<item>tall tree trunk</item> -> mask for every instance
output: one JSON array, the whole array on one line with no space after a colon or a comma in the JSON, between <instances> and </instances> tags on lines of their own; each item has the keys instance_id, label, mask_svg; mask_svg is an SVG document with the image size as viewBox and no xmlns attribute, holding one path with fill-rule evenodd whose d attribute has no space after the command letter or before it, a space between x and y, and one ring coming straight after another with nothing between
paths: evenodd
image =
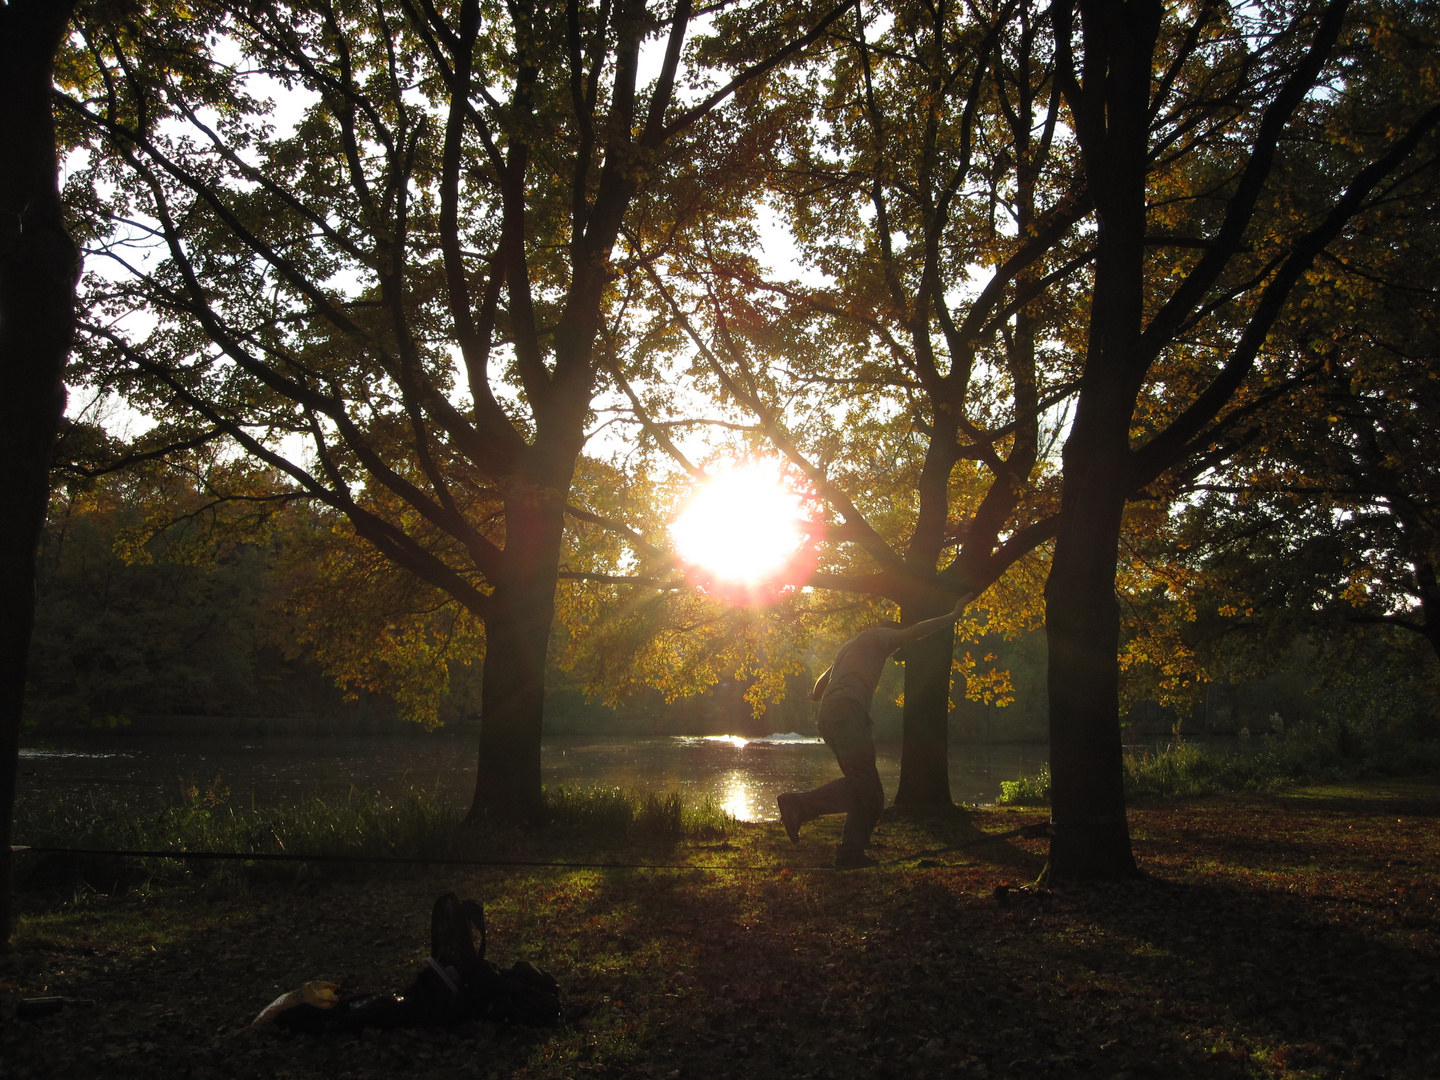
<instances>
[{"instance_id":1,"label":"tall tree trunk","mask_svg":"<svg viewBox=\"0 0 1440 1080\"><path fill-rule=\"evenodd\" d=\"M536 505L507 505L505 555L510 571L494 594L494 607L486 621L486 653L483 665L482 706L476 787L469 817L541 823L545 816L541 778L541 744L545 697L545 674L564 521L561 500L543 499Z\"/></svg>"},{"instance_id":2,"label":"tall tree trunk","mask_svg":"<svg viewBox=\"0 0 1440 1080\"><path fill-rule=\"evenodd\" d=\"M948 759L951 665L954 637L953 627L948 627L904 648L904 691L901 775L893 804L911 809L949 811L954 807L949 782ZM906 625L942 614L948 609L933 603L906 605L902 610L902 619Z\"/></svg>"},{"instance_id":3,"label":"tall tree trunk","mask_svg":"<svg viewBox=\"0 0 1440 1080\"><path fill-rule=\"evenodd\" d=\"M71 345L78 264L77 251L65 228L59 194L51 96L53 59L67 25L72 5L61 0L14 0L0 9L0 223L0 444L9 490L0 536L0 941L8 943L13 919L10 882L18 747L27 655L34 617L36 548L48 504L50 456L64 406L63 367Z\"/></svg>"},{"instance_id":4,"label":"tall tree trunk","mask_svg":"<svg viewBox=\"0 0 1440 1080\"><path fill-rule=\"evenodd\" d=\"M1119 710L1119 612L1115 594L1117 542L1125 496L1121 472L1091 469L1078 476L1067 470L1065 497L1074 507L1063 519L1046 588L1046 620L1051 770L1052 837L1047 875L1054 879L1118 879L1137 873L1126 820ZM1096 462L1109 456L1095 453Z\"/></svg>"},{"instance_id":5,"label":"tall tree trunk","mask_svg":"<svg viewBox=\"0 0 1440 1080\"><path fill-rule=\"evenodd\" d=\"M1047 875L1054 879L1117 879L1136 874L1125 814L1119 706L1119 611L1115 591L1121 524L1134 466L1128 431L1137 393L1135 379L1124 362L1138 326L1139 277L1124 272L1142 242L1143 201L1139 217L1118 225L1117 259L1099 266L1092 304L1090 349L1074 425L1064 448L1061 519L1045 593L1053 835Z\"/></svg>"},{"instance_id":6,"label":"tall tree trunk","mask_svg":"<svg viewBox=\"0 0 1440 1080\"><path fill-rule=\"evenodd\" d=\"M1115 587L1122 513L1135 471L1129 431L1146 366L1138 360L1144 314L1145 242L1152 64L1162 13L1158 0L1094 0L1081 4L1085 82L1068 90L1087 179L1097 210L1097 241L1086 359L1072 428L1063 452L1061 518L1046 590L1052 824L1053 832L1046 875L1053 879L1119 879L1137 874L1126 821L1119 709L1119 615ZM1057 33L1068 56L1071 27L1068 2L1056 6Z\"/></svg>"}]
</instances>

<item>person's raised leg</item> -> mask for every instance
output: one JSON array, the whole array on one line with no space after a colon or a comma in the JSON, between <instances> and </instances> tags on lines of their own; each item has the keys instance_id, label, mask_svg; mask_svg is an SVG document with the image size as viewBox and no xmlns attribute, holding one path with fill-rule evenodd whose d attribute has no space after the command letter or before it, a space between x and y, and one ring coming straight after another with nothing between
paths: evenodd
<instances>
[{"instance_id":1,"label":"person's raised leg","mask_svg":"<svg viewBox=\"0 0 1440 1080\"><path fill-rule=\"evenodd\" d=\"M800 826L824 815L838 813L850 813L855 802L854 789L850 781L843 777L807 792L788 792L780 794L777 798L782 823L791 841L798 844Z\"/></svg>"}]
</instances>

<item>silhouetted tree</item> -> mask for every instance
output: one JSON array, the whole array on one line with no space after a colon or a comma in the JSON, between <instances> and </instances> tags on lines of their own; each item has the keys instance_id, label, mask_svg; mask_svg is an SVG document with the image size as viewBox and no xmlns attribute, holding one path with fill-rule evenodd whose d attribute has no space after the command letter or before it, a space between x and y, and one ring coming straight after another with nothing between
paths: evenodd
<instances>
[{"instance_id":1,"label":"silhouetted tree","mask_svg":"<svg viewBox=\"0 0 1440 1080\"><path fill-rule=\"evenodd\" d=\"M51 453L64 405L63 368L72 343L78 254L65 225L58 185L58 168L52 109L52 66L73 6L64 0L10 0L0 6L0 459L9 481L8 510L0 516L0 936L8 943L12 917L9 883L17 756L26 662L34 615L35 552L48 504Z\"/></svg>"}]
</instances>

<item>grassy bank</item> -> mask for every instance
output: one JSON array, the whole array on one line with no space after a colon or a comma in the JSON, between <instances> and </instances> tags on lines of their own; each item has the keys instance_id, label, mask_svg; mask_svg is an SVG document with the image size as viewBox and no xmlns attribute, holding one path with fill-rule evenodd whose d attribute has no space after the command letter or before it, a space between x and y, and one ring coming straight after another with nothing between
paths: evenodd
<instances>
[{"instance_id":1,"label":"grassy bank","mask_svg":"<svg viewBox=\"0 0 1440 1080\"><path fill-rule=\"evenodd\" d=\"M352 789L338 799L313 795L276 808L236 804L218 779L206 785L189 782L170 803L145 810L93 793L82 801L32 800L17 807L15 836L30 847L146 851L208 852L316 857L316 861L357 860L392 857L452 859L502 855L530 842L514 829L463 821L463 812L430 789L415 786L392 798ZM561 787L547 790L548 831L568 845L582 850L599 842L674 844L689 840L721 840L737 823L714 802L689 803L679 793L643 793L618 789ZM313 872L316 866L269 862L197 861L183 864L169 859L118 860L29 852L18 859L17 880L42 886L67 883L134 884L156 875L231 879Z\"/></svg>"},{"instance_id":2,"label":"grassy bank","mask_svg":"<svg viewBox=\"0 0 1440 1080\"><path fill-rule=\"evenodd\" d=\"M1440 771L1440 743L1382 743L1359 739L1340 728L1299 728L1282 738L1266 736L1236 751L1222 751L1189 742L1125 754L1124 777L1127 799L1191 797L1228 792L1276 792L1300 785L1379 777L1423 774ZM1014 806L1043 806L1049 803L1050 774L1047 766L1038 773L1001 784L1000 804Z\"/></svg>"},{"instance_id":3,"label":"grassy bank","mask_svg":"<svg viewBox=\"0 0 1440 1080\"><path fill-rule=\"evenodd\" d=\"M1044 857L1044 841L1013 840L963 849L920 866L903 856L1005 830L1038 815L995 808L951 820L885 819L876 835L890 866L845 875L823 870L840 823L809 828L796 848L776 824L730 825L724 838L577 837L554 829L515 834L515 851L539 860L582 852L596 861L695 863L711 869L639 871L543 867L407 870L404 874L194 883L160 876L111 894L73 885L22 893L17 955L0 970L0 1056L8 1077L88 1077L497 1077L987 1077L1428 1078L1440 1074L1440 1048L1431 1018L1436 1008L1440 784L1415 782L1144 803L1130 817L1146 881L996 895L996 885L1034 880ZM494 960L529 959L553 971L585 1016L557 1032L470 1025L447 1031L292 1039L248 1031L247 1022L278 993L319 977L359 990L402 989L428 951L428 910L435 896L451 888L486 903ZM55 993L94 1001L37 1021L15 1020L14 998Z\"/></svg>"}]
</instances>

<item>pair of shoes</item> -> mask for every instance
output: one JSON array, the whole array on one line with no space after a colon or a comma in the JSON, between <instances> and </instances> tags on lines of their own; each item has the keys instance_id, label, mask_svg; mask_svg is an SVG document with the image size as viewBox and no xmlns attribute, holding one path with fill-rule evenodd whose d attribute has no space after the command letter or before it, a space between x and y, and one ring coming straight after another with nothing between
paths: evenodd
<instances>
[{"instance_id":1,"label":"pair of shoes","mask_svg":"<svg viewBox=\"0 0 1440 1080\"><path fill-rule=\"evenodd\" d=\"M779 808L782 823L788 837L792 843L798 844L800 840L799 832L802 822L800 807L796 803L798 796L794 793L783 793L777 796L777 804Z\"/></svg>"},{"instance_id":2,"label":"pair of shoes","mask_svg":"<svg viewBox=\"0 0 1440 1080\"><path fill-rule=\"evenodd\" d=\"M863 852L837 848L834 863L834 868L842 871L877 867L878 861Z\"/></svg>"}]
</instances>

